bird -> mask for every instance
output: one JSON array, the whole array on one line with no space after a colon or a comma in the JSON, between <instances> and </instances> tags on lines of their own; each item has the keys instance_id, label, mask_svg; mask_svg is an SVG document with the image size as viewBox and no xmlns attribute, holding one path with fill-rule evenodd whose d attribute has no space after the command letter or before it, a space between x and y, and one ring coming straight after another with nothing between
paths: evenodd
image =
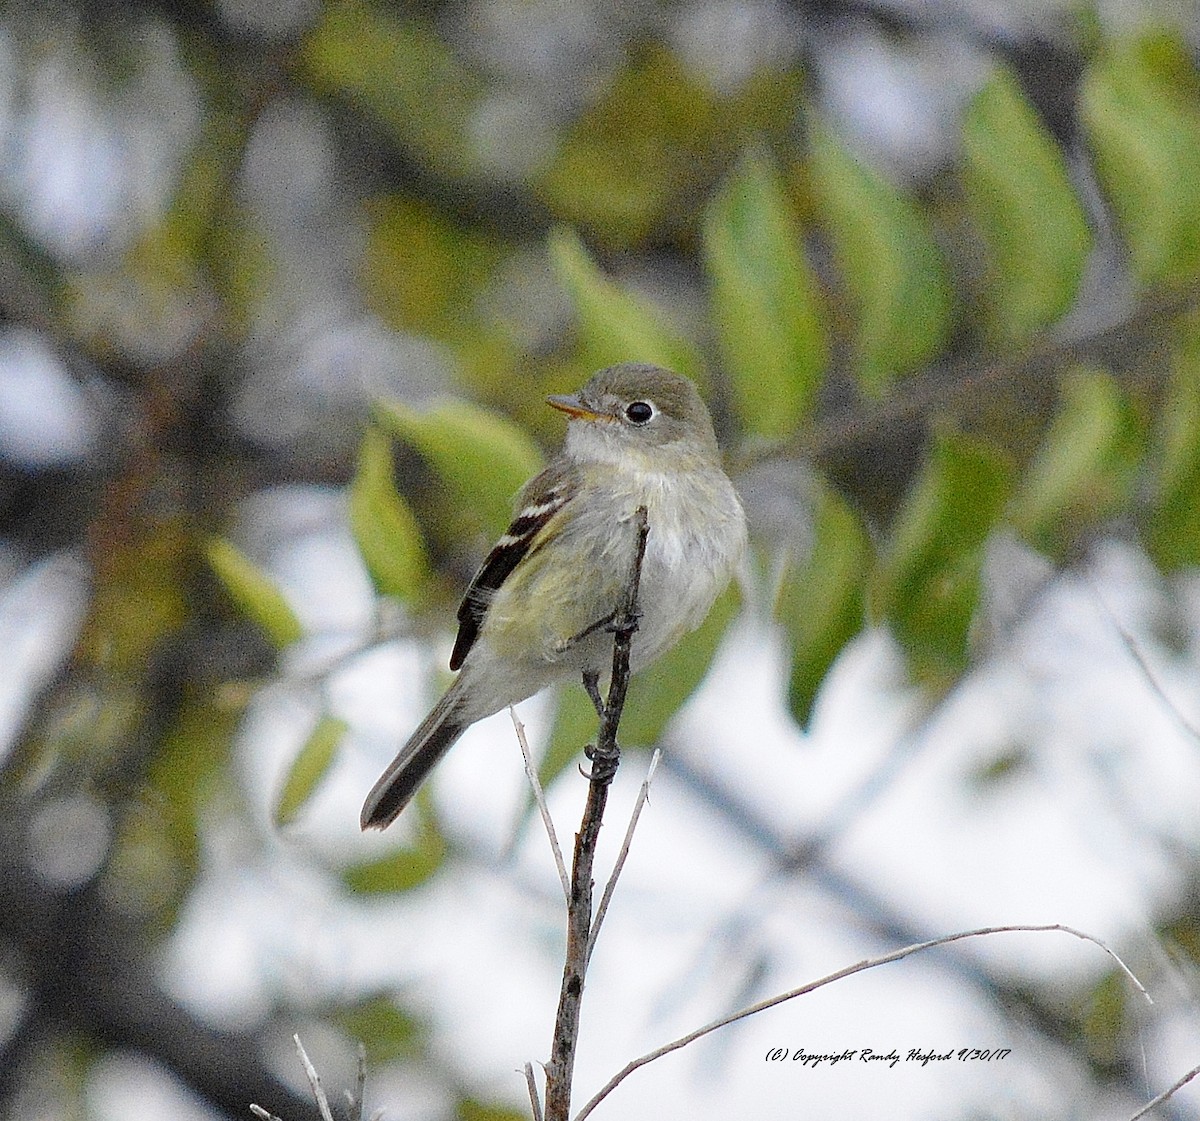
<instances>
[{"instance_id":1,"label":"bird","mask_svg":"<svg viewBox=\"0 0 1200 1121\"><path fill-rule=\"evenodd\" d=\"M569 418L562 450L518 492L512 523L489 552L471 582L457 612L458 629L449 664L458 675L365 797L360 820L361 829L384 829L398 817L429 773L469 726L560 681L582 678L594 699L611 672L613 637L610 626L628 584L638 544L639 508L644 507L648 530L640 572L637 627L629 647L631 672L645 667L700 625L740 565L748 541L745 513L735 489L723 468L710 414L690 379L649 363L628 362L601 369L576 394L548 396L547 403Z\"/></svg>"}]
</instances>

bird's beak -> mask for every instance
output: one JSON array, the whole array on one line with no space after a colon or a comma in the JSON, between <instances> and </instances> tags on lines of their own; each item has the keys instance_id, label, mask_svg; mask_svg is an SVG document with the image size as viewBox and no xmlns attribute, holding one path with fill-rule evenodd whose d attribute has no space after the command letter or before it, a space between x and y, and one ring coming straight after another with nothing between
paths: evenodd
<instances>
[{"instance_id":1,"label":"bird's beak","mask_svg":"<svg viewBox=\"0 0 1200 1121\"><path fill-rule=\"evenodd\" d=\"M566 413L570 418L592 421L609 420L611 418L584 405L577 395L549 395L546 402L554 408Z\"/></svg>"}]
</instances>

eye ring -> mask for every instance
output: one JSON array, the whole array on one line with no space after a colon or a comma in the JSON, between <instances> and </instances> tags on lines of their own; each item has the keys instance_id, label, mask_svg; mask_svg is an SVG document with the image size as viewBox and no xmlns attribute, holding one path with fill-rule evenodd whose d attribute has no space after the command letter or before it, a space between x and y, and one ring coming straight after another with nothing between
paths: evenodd
<instances>
[{"instance_id":1,"label":"eye ring","mask_svg":"<svg viewBox=\"0 0 1200 1121\"><path fill-rule=\"evenodd\" d=\"M645 401L638 400L630 403L625 410L626 417L632 424L640 426L649 422L654 416L656 411L653 405Z\"/></svg>"}]
</instances>

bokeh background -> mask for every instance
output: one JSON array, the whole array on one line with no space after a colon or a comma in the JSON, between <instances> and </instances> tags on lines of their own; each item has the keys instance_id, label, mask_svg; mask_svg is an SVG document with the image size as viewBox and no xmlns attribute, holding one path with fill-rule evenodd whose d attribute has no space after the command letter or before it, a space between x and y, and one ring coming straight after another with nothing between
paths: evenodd
<instances>
[{"instance_id":1,"label":"bokeh background","mask_svg":"<svg viewBox=\"0 0 1200 1121\"><path fill-rule=\"evenodd\" d=\"M601 859L607 868L656 743L665 753L589 977L576 1085L579 1105L630 1059L742 1005L912 942L982 925L1063 922L1104 940L1146 984L1149 1003L1099 948L1063 933L992 934L863 974L749 1020L634 1073L595 1117L1128 1118L1200 1062L1200 23L1192 3L926 0L479 0L443 3L295 0L10 2L0 12L0 650L0 1113L10 1118L245 1117L252 1101L291 1121L316 1115L290 1036L299 1031L339 1109L365 1044L368 1108L395 1119L498 1121L530 1116L520 1067L547 1055L564 944L561 891L507 715L473 728L411 811L382 837L357 834L360 798L444 683L454 606L524 480L561 437L562 419L541 403L612 360L656 360L696 377L710 402L753 528L748 571L698 634L634 686ZM561 838L572 837L585 793L575 765L592 730L579 689L521 706ZM765 1060L769 1050L900 1052L902 1062L813 1067ZM1149 1114L1179 1120L1200 1112L1195 1083ZM957 1056L927 1065L906 1061L912 1047ZM968 1048L1009 1050L1004 1059L960 1061Z\"/></svg>"}]
</instances>

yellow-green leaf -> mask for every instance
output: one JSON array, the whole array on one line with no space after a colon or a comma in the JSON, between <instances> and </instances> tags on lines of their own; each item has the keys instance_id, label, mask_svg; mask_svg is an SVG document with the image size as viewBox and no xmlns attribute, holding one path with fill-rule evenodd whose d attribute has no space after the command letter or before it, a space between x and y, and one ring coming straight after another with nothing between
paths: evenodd
<instances>
[{"instance_id":1,"label":"yellow-green leaf","mask_svg":"<svg viewBox=\"0 0 1200 1121\"><path fill-rule=\"evenodd\" d=\"M732 404L747 430L768 437L784 436L795 430L810 414L828 358L817 285L804 256L799 226L775 169L765 155L753 151L745 155L708 206L703 227L704 258L711 281L713 307L720 349L730 381Z\"/></svg>"},{"instance_id":2,"label":"yellow-green leaf","mask_svg":"<svg viewBox=\"0 0 1200 1121\"><path fill-rule=\"evenodd\" d=\"M416 843L393 851L380 858L351 866L342 871L341 877L346 886L355 892L367 894L390 894L412 890L430 879L444 863L449 847L436 821L429 814L423 813Z\"/></svg>"},{"instance_id":3,"label":"yellow-green leaf","mask_svg":"<svg viewBox=\"0 0 1200 1121\"><path fill-rule=\"evenodd\" d=\"M698 349L680 333L672 329L652 307L606 278L601 272L576 234L571 230L561 227L551 232L549 244L551 259L558 277L570 294L578 312L584 363L591 368L601 368L625 361L646 361L665 367L699 381L704 373Z\"/></svg>"},{"instance_id":4,"label":"yellow-green leaf","mask_svg":"<svg viewBox=\"0 0 1200 1121\"><path fill-rule=\"evenodd\" d=\"M1060 407L1012 502L1009 517L1020 534L1035 547L1053 556L1062 556L1086 530L1113 513L1130 497L1143 448L1141 427L1131 405L1115 378L1104 370L1081 368L1071 371L1062 381Z\"/></svg>"},{"instance_id":5,"label":"yellow-green leaf","mask_svg":"<svg viewBox=\"0 0 1200 1121\"><path fill-rule=\"evenodd\" d=\"M278 826L284 826L293 821L314 793L334 762L338 748L348 728L343 720L324 713L318 721L289 769L275 807L274 820Z\"/></svg>"},{"instance_id":6,"label":"yellow-green leaf","mask_svg":"<svg viewBox=\"0 0 1200 1121\"><path fill-rule=\"evenodd\" d=\"M388 403L379 409L380 422L417 449L432 468L442 486L444 501L438 526L431 527L459 540L482 535L491 540L501 535L511 519L513 496L540 467L542 455L527 434L505 417L460 400L448 400L428 410L419 411L398 403Z\"/></svg>"},{"instance_id":7,"label":"yellow-green leaf","mask_svg":"<svg viewBox=\"0 0 1200 1121\"><path fill-rule=\"evenodd\" d=\"M373 425L366 431L360 450L357 471L349 489L348 514L351 531L364 563L377 591L383 594L409 599L418 593L428 569L421 533L415 517L395 487L392 465L391 440Z\"/></svg>"},{"instance_id":8,"label":"yellow-green leaf","mask_svg":"<svg viewBox=\"0 0 1200 1121\"><path fill-rule=\"evenodd\" d=\"M1168 570L1200 565L1200 321L1193 315L1186 324L1172 361L1171 377L1160 413L1155 495L1146 533L1147 548L1157 564Z\"/></svg>"},{"instance_id":9,"label":"yellow-green leaf","mask_svg":"<svg viewBox=\"0 0 1200 1121\"><path fill-rule=\"evenodd\" d=\"M211 567L235 605L246 615L262 628L275 646L282 648L298 640L303 632L300 622L281 591L269 576L230 542L222 538L211 538L206 546L206 555Z\"/></svg>"},{"instance_id":10,"label":"yellow-green leaf","mask_svg":"<svg viewBox=\"0 0 1200 1121\"><path fill-rule=\"evenodd\" d=\"M817 693L830 666L846 644L864 628L865 582L870 560L870 546L863 523L837 493L826 484L819 491L814 501L812 547L806 559L790 564L783 577L775 612L786 631L791 649L791 665L789 677L789 707L802 728L808 725Z\"/></svg>"},{"instance_id":11,"label":"yellow-green leaf","mask_svg":"<svg viewBox=\"0 0 1200 1121\"><path fill-rule=\"evenodd\" d=\"M977 605L983 545L1012 491L1012 465L1004 454L985 441L951 432L938 433L925 466L910 489L899 512L872 586L872 608L887 620L906 653L916 676L940 688L946 685L966 666L970 625Z\"/></svg>"},{"instance_id":12,"label":"yellow-green leaf","mask_svg":"<svg viewBox=\"0 0 1200 1121\"><path fill-rule=\"evenodd\" d=\"M986 311L993 334L1003 343L1021 343L1062 315L1074 300L1092 242L1086 216L1070 182L1064 156L1021 91L1017 78L1001 67L970 103L963 120L964 184L970 209L990 252Z\"/></svg>"},{"instance_id":13,"label":"yellow-green leaf","mask_svg":"<svg viewBox=\"0 0 1200 1121\"><path fill-rule=\"evenodd\" d=\"M1102 53L1086 74L1080 92L1080 113L1095 159L1096 169L1130 249L1134 271L1143 284L1193 276L1200 264L1200 160L1200 82L1185 44L1167 34L1158 34L1124 42Z\"/></svg>"},{"instance_id":14,"label":"yellow-green leaf","mask_svg":"<svg viewBox=\"0 0 1200 1121\"><path fill-rule=\"evenodd\" d=\"M818 127L812 132L809 172L819 208L819 217L829 235L854 318L853 335L856 377L868 395L879 395L900 375L918 366L945 347L951 325L951 289L944 262L927 222L916 206L877 172L852 157L829 129Z\"/></svg>"},{"instance_id":15,"label":"yellow-green leaf","mask_svg":"<svg viewBox=\"0 0 1200 1121\"><path fill-rule=\"evenodd\" d=\"M424 1049L428 1034L426 1025L397 1006L390 996L376 995L351 1006L338 1008L331 1017L351 1039L361 1041L365 1047L368 1063L374 1066L420 1055Z\"/></svg>"}]
</instances>

